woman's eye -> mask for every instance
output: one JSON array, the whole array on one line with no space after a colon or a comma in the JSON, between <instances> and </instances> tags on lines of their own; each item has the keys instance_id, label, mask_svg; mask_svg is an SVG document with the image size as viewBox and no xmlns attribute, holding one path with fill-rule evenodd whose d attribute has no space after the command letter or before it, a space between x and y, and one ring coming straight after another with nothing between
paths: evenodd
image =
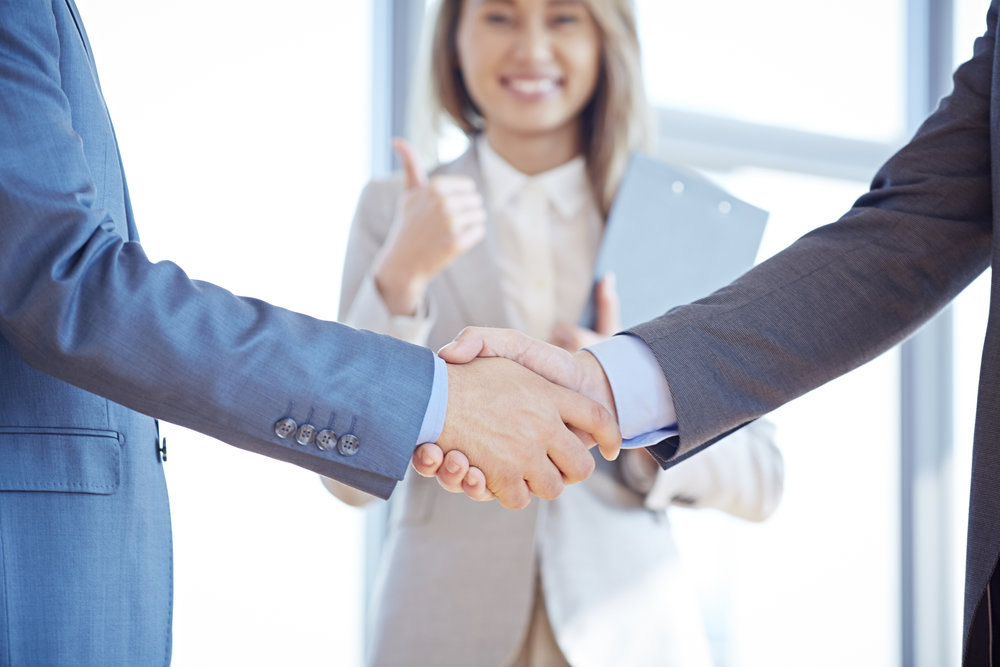
<instances>
[{"instance_id":1,"label":"woman's eye","mask_svg":"<svg viewBox=\"0 0 1000 667\"><path fill-rule=\"evenodd\" d=\"M579 17L573 14L561 14L551 17L550 22L554 25L560 25L573 24L579 22Z\"/></svg>"},{"instance_id":2,"label":"woman's eye","mask_svg":"<svg viewBox=\"0 0 1000 667\"><path fill-rule=\"evenodd\" d=\"M511 16L497 13L490 13L485 15L485 19L486 23L496 25L507 25L512 24L513 20Z\"/></svg>"}]
</instances>

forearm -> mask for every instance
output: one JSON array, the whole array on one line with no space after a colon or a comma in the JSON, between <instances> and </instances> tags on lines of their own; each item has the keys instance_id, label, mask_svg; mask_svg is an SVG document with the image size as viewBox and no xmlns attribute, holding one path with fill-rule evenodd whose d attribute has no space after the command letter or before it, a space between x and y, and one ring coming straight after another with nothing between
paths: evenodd
<instances>
[{"instance_id":1,"label":"forearm","mask_svg":"<svg viewBox=\"0 0 1000 667\"><path fill-rule=\"evenodd\" d=\"M839 222L817 229L727 287L691 305L681 307L633 330L653 351L673 393L680 434L678 455L682 456L726 432L752 420L866 362L903 340L943 307L988 266L992 235L989 93L993 35L977 42L976 57L957 72L955 91L909 143L880 170L871 189Z\"/></svg>"},{"instance_id":2,"label":"forearm","mask_svg":"<svg viewBox=\"0 0 1000 667\"><path fill-rule=\"evenodd\" d=\"M60 47L51 15L35 6L5 3L0 31L0 279L7 288L0 294L0 333L27 362L49 374L141 412L195 429L238 446L334 476L384 495L404 473L430 393L433 358L428 351L234 295L214 285L190 280L174 263L150 263L137 243L127 241L127 211L120 176L102 162L115 153L114 138L104 115L72 113L60 70ZM354 429L362 444L357 456L349 457L276 436L275 422L285 416L322 428L332 421L340 434ZM92 82L75 82L74 97L89 96L96 107L100 95Z\"/></svg>"}]
</instances>

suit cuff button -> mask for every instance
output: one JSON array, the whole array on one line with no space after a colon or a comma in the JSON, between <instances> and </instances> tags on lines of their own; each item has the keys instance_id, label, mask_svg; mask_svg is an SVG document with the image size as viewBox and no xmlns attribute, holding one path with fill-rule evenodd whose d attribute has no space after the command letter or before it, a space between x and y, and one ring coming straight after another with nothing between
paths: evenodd
<instances>
[{"instance_id":1,"label":"suit cuff button","mask_svg":"<svg viewBox=\"0 0 1000 667\"><path fill-rule=\"evenodd\" d=\"M337 451L344 456L353 456L358 452L359 446L359 439L354 434L345 434L338 439L337 446Z\"/></svg>"},{"instance_id":2,"label":"suit cuff button","mask_svg":"<svg viewBox=\"0 0 1000 667\"><path fill-rule=\"evenodd\" d=\"M316 430L314 426L310 424L303 424L297 430L295 439L298 444L302 446L306 446L312 443L316 432Z\"/></svg>"},{"instance_id":3,"label":"suit cuff button","mask_svg":"<svg viewBox=\"0 0 1000 667\"><path fill-rule=\"evenodd\" d=\"M331 451L337 444L338 439L336 433L329 429L323 429L316 434L315 441L316 447L322 451Z\"/></svg>"},{"instance_id":4,"label":"suit cuff button","mask_svg":"<svg viewBox=\"0 0 1000 667\"><path fill-rule=\"evenodd\" d=\"M286 439L297 431L297 423L289 417L285 417L276 422L274 426L274 432L280 439Z\"/></svg>"}]
</instances>

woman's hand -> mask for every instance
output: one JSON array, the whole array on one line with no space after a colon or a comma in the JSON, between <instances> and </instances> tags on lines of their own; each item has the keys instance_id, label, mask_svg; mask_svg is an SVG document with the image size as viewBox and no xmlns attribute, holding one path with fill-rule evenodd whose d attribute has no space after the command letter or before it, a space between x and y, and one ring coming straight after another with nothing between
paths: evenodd
<instances>
[{"instance_id":1,"label":"woman's hand","mask_svg":"<svg viewBox=\"0 0 1000 667\"><path fill-rule=\"evenodd\" d=\"M598 283L595 290L596 322L595 331L562 322L557 323L554 327L551 335L550 342L571 352L575 352L582 348L605 339L621 331L620 303L616 288L615 277L613 273L606 273Z\"/></svg>"},{"instance_id":2,"label":"woman's hand","mask_svg":"<svg viewBox=\"0 0 1000 667\"><path fill-rule=\"evenodd\" d=\"M398 138L394 142L394 148L400 157L406 174L406 190L387 242L375 261L374 274L376 285L390 312L396 315L414 315L423 300L428 284L435 275L444 269L456 258L482 240L485 233L486 213L482 198L472 178L458 175L441 175L429 179L415 150L409 142Z\"/></svg>"}]
</instances>

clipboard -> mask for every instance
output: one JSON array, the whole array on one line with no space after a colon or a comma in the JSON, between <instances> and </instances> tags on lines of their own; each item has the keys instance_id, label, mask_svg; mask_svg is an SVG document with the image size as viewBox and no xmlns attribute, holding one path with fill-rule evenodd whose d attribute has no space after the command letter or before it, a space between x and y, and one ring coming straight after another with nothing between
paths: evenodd
<instances>
[{"instance_id":1,"label":"clipboard","mask_svg":"<svg viewBox=\"0 0 1000 667\"><path fill-rule=\"evenodd\" d=\"M754 265L769 213L737 198L702 175L637 153L632 156L609 215L595 265L595 283L607 272L614 271L621 304L622 327L628 328L658 317L672 308L701 298L733 281ZM594 301L591 297L581 320L581 326L593 328L596 315Z\"/></svg>"}]
</instances>

